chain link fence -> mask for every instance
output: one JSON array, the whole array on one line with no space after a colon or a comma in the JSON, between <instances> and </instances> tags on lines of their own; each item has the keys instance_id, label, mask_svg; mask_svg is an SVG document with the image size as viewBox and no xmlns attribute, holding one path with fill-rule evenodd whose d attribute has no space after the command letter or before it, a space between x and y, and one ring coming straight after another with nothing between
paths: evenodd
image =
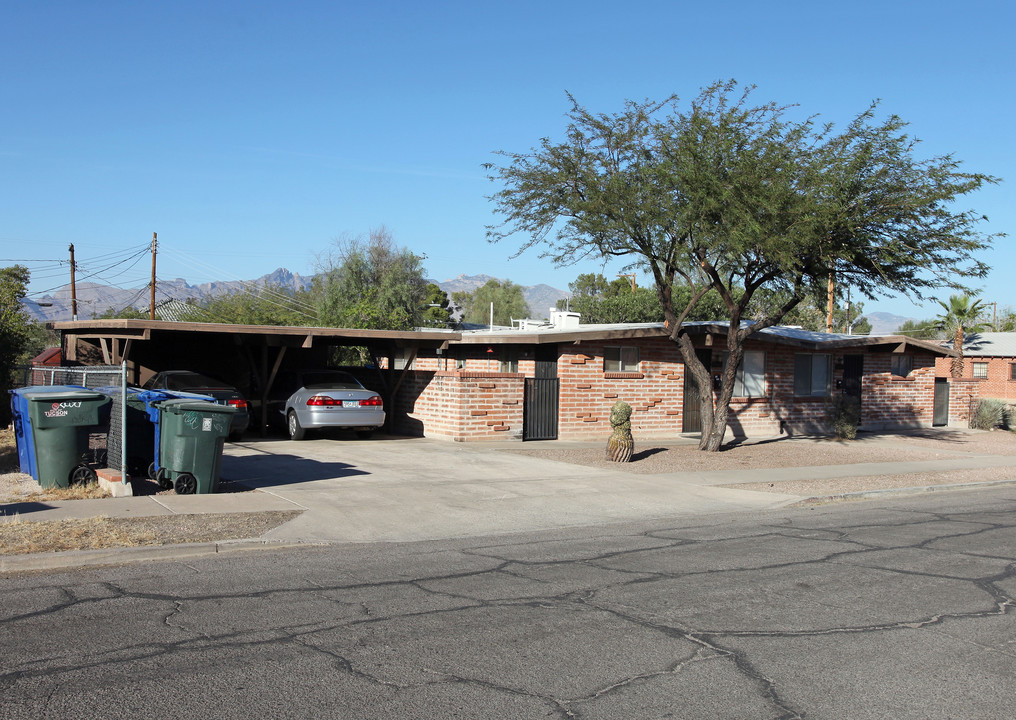
<instances>
[{"instance_id":1,"label":"chain link fence","mask_svg":"<svg viewBox=\"0 0 1016 720\"><path fill-rule=\"evenodd\" d=\"M23 387L41 385L75 385L92 389L100 387L121 386L124 369L120 366L75 366L69 367L47 366L19 367L15 375L15 381L21 380L20 384L15 383L15 387Z\"/></svg>"},{"instance_id":2,"label":"chain link fence","mask_svg":"<svg viewBox=\"0 0 1016 720\"><path fill-rule=\"evenodd\" d=\"M123 420L124 416L124 397L122 389L126 367L111 365L97 366L23 366L16 369L13 379L15 387L71 385L93 389L102 388L112 396L109 431L89 434L90 461L117 470L123 470L125 436ZM129 457L127 465L141 465L141 461L132 463ZM138 471L139 467L129 467L128 470ZM127 401L131 402L132 395L128 393Z\"/></svg>"}]
</instances>

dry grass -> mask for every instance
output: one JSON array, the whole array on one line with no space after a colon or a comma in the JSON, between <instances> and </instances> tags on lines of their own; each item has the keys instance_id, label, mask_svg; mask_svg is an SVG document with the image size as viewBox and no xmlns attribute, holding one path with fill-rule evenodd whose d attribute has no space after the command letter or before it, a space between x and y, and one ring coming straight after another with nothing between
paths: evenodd
<instances>
[{"instance_id":1,"label":"dry grass","mask_svg":"<svg viewBox=\"0 0 1016 720\"><path fill-rule=\"evenodd\" d=\"M157 546L180 543L207 542L256 538L299 515L301 511L268 511L256 513L240 513L164 516L132 518L99 518L38 522L16 518L0 525L0 546L5 554L19 554L122 547Z\"/></svg>"},{"instance_id":2,"label":"dry grass","mask_svg":"<svg viewBox=\"0 0 1016 720\"><path fill-rule=\"evenodd\" d=\"M19 463L13 426L0 429L0 473L15 472L19 469Z\"/></svg>"},{"instance_id":3,"label":"dry grass","mask_svg":"<svg viewBox=\"0 0 1016 720\"><path fill-rule=\"evenodd\" d=\"M32 495L30 499L42 501L68 500L91 499L110 497L110 493L99 486L98 482L92 483L84 483L76 484L66 488L50 488L42 490L39 494Z\"/></svg>"}]
</instances>

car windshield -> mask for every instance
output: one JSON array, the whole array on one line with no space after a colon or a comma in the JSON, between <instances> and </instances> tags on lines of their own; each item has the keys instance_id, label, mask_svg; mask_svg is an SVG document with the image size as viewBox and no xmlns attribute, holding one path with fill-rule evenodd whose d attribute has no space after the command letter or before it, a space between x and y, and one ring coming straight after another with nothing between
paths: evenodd
<instances>
[{"instance_id":1,"label":"car windshield","mask_svg":"<svg viewBox=\"0 0 1016 720\"><path fill-rule=\"evenodd\" d=\"M191 388L195 388L226 387L224 383L218 380L193 372L188 372L169 375L166 379L166 388L172 390L185 390Z\"/></svg>"},{"instance_id":2,"label":"car windshield","mask_svg":"<svg viewBox=\"0 0 1016 720\"><path fill-rule=\"evenodd\" d=\"M324 371L320 372L311 372L303 373L301 377L303 385L303 387L310 388L331 387L345 389L361 389L362 385L351 375L347 373L338 371Z\"/></svg>"}]
</instances>

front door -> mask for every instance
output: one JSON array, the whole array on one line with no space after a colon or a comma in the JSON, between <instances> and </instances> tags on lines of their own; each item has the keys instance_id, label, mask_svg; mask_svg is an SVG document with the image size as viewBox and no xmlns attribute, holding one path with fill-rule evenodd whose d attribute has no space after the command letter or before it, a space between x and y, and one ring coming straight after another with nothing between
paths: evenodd
<instances>
[{"instance_id":1,"label":"front door","mask_svg":"<svg viewBox=\"0 0 1016 720\"><path fill-rule=\"evenodd\" d=\"M864 356L859 354L852 354L843 356L844 363L842 381L842 390L844 397L853 401L857 409L857 416L859 423L861 416L862 392L862 381Z\"/></svg>"},{"instance_id":2,"label":"front door","mask_svg":"<svg viewBox=\"0 0 1016 720\"><path fill-rule=\"evenodd\" d=\"M542 346L536 348L534 378L525 378L523 418L523 440L545 440L556 439L558 435L559 381L557 375L558 354L556 345Z\"/></svg>"},{"instance_id":3,"label":"front door","mask_svg":"<svg viewBox=\"0 0 1016 720\"><path fill-rule=\"evenodd\" d=\"M933 420L933 426L944 426L948 425L949 417L949 381L945 378L935 378L934 391Z\"/></svg>"}]
</instances>

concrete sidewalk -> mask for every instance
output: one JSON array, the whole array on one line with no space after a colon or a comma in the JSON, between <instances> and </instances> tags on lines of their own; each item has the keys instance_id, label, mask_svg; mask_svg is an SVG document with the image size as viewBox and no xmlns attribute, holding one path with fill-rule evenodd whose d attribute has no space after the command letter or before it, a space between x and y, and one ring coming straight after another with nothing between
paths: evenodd
<instances>
[{"instance_id":1,"label":"concrete sidewalk","mask_svg":"<svg viewBox=\"0 0 1016 720\"><path fill-rule=\"evenodd\" d=\"M414 438L349 442L324 439L299 442L272 440L226 445L221 476L254 489L249 492L186 496L166 495L53 502L27 502L4 506L3 523L15 515L22 520L57 520L70 518L166 516L179 514L242 513L277 510L304 510L296 518L264 534L257 542L292 544L399 542L509 533L678 516L766 510L801 501L805 496L719 487L745 481L745 471L673 472L651 475L583 466L507 452L505 445L462 444ZM1012 464L1012 457L978 455L919 461L751 470L752 481L848 477L991 467Z\"/></svg>"}]
</instances>

